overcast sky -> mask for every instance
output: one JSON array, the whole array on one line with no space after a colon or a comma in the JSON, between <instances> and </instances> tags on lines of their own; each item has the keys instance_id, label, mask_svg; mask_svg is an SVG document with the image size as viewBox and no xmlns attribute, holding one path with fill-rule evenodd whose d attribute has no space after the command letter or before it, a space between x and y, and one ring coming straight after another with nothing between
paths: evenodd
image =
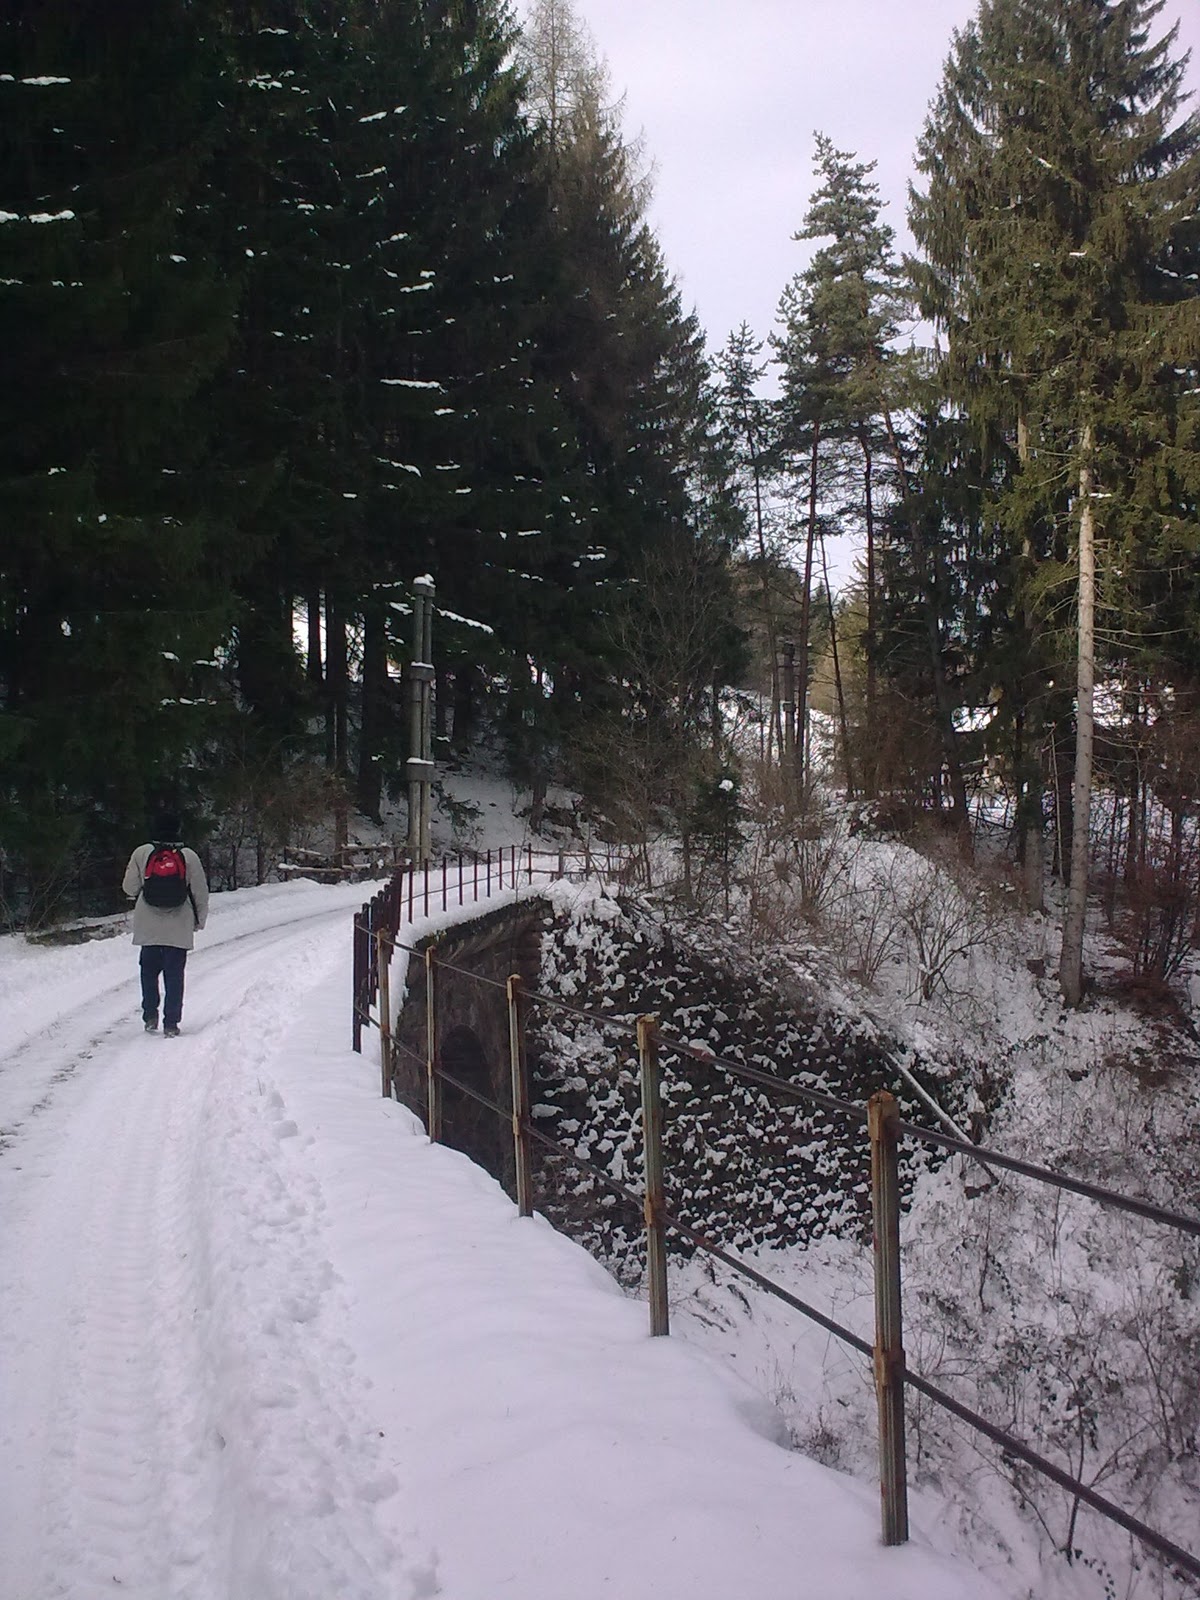
<instances>
[{"instance_id":1,"label":"overcast sky","mask_svg":"<svg viewBox=\"0 0 1200 1600\"><path fill-rule=\"evenodd\" d=\"M902 245L909 244L904 214L915 146L929 102L937 89L953 31L976 14L973 0L612 0L574 0L610 66L614 90L626 92L626 136L642 131L657 171L651 220L688 309L696 308L714 351L743 319L763 338L772 330L780 291L804 262L804 247L792 241L812 189L813 130L828 133L837 147L878 163L876 177ZM1192 49L1188 86L1200 91L1200 0L1167 0L1155 33L1181 21L1179 49Z\"/></svg>"}]
</instances>

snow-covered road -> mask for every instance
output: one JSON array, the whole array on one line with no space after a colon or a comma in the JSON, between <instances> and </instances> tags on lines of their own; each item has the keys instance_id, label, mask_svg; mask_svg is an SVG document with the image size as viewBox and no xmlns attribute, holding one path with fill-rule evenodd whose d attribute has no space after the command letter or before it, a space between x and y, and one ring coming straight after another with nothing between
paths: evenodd
<instances>
[{"instance_id":1,"label":"snow-covered road","mask_svg":"<svg viewBox=\"0 0 1200 1600\"><path fill-rule=\"evenodd\" d=\"M649 1340L643 1307L626 1299L597 1265L538 1219L523 1221L492 1181L455 1152L432 1147L404 1108L379 1099L376 1062L348 1050L349 918L364 889L295 884L215 898L212 919L188 965L183 1037L174 1042L141 1033L133 952L125 938L50 951L0 939L0 1600L91 1600L116 1594L141 1600L500 1600L770 1600L998 1596L984 1578L918 1548L881 1550L874 1493L777 1446L770 1409L681 1340Z\"/></svg>"}]
</instances>

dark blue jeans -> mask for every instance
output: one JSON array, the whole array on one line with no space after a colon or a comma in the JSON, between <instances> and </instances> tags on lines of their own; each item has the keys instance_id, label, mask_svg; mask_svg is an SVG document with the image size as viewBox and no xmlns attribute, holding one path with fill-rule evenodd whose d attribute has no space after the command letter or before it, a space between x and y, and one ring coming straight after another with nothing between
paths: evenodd
<instances>
[{"instance_id":1,"label":"dark blue jeans","mask_svg":"<svg viewBox=\"0 0 1200 1600\"><path fill-rule=\"evenodd\" d=\"M140 963L143 1021L157 1020L159 1005L159 975L162 974L164 995L163 1027L177 1027L181 1019L187 951L177 947L161 945L146 945L141 947Z\"/></svg>"}]
</instances>

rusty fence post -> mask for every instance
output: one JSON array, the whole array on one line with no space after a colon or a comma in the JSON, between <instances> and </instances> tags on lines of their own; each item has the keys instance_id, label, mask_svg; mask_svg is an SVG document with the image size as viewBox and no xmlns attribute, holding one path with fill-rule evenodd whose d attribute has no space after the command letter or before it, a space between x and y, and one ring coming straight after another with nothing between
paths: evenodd
<instances>
[{"instance_id":1,"label":"rusty fence post","mask_svg":"<svg viewBox=\"0 0 1200 1600\"><path fill-rule=\"evenodd\" d=\"M874 1372L878 1410L882 1530L884 1545L899 1545L909 1539L905 1439L904 1355L902 1326L899 1230L900 1203L898 1165L898 1105L892 1094L882 1090L868 1101L868 1127L870 1143L875 1295L875 1321Z\"/></svg>"},{"instance_id":2,"label":"rusty fence post","mask_svg":"<svg viewBox=\"0 0 1200 1600\"><path fill-rule=\"evenodd\" d=\"M433 945L428 945L425 951L426 985L426 1026L427 1132L431 1142L440 1142L442 1131L442 1088L439 1068L436 1007L435 978L436 959Z\"/></svg>"},{"instance_id":3,"label":"rusty fence post","mask_svg":"<svg viewBox=\"0 0 1200 1600\"><path fill-rule=\"evenodd\" d=\"M386 930L381 928L376 935L379 1007L380 1058L381 1066L381 1092L384 1098L391 1098L392 1092L391 1035L391 1019L389 973L391 953L390 942Z\"/></svg>"},{"instance_id":4,"label":"rusty fence post","mask_svg":"<svg viewBox=\"0 0 1200 1600\"><path fill-rule=\"evenodd\" d=\"M361 1053L362 1013L363 1003L366 986L367 961L364 949L366 930L360 914L355 916L353 926L353 970L352 983L353 1005L352 1028L352 1047L356 1053Z\"/></svg>"},{"instance_id":5,"label":"rusty fence post","mask_svg":"<svg viewBox=\"0 0 1200 1600\"><path fill-rule=\"evenodd\" d=\"M525 1028L526 1012L520 975L513 974L507 979L507 988L512 1094L512 1113L517 1201L519 1216L528 1217L533 1214L533 1197L530 1132L530 1103L528 1069L525 1045Z\"/></svg>"},{"instance_id":6,"label":"rusty fence post","mask_svg":"<svg viewBox=\"0 0 1200 1600\"><path fill-rule=\"evenodd\" d=\"M652 1336L668 1335L669 1331L666 1242L664 1220L665 1203L662 1146L662 1120L658 1050L658 1025L656 1017L643 1015L637 1019L637 1039L640 1064L645 1186L644 1211L647 1234L647 1266Z\"/></svg>"}]
</instances>

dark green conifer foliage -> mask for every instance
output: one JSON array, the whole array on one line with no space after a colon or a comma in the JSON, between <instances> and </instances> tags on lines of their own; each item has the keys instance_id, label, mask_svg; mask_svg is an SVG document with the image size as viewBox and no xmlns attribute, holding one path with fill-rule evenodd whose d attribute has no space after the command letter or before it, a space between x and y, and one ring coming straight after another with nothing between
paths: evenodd
<instances>
[{"instance_id":1,"label":"dark green conifer foliage","mask_svg":"<svg viewBox=\"0 0 1200 1600\"><path fill-rule=\"evenodd\" d=\"M509 12L498 0L215 0L145 8L45 3L8 7L5 95L20 114L6 119L0 153L3 350L7 440L0 493L13 512L0 582L0 734L12 779L4 797L23 859L43 817L61 842L84 812L140 832L145 788L236 790L239 769L269 783L317 741L324 709L327 759L372 815L407 750L394 664L407 655L405 600L413 576L430 571L439 584L439 668L462 740L477 726L483 695L504 685L516 750L542 785L564 728L620 683L603 620L645 549L704 523L713 549L727 509L708 467L697 470L705 373L701 342L643 221L630 157L595 95L577 108L571 160L548 162L543 131L526 116ZM308 612L306 671L295 641L299 607ZM198 701L222 702L216 724Z\"/></svg>"},{"instance_id":2,"label":"dark green conifer foliage","mask_svg":"<svg viewBox=\"0 0 1200 1600\"><path fill-rule=\"evenodd\" d=\"M511 699L522 703L531 693L530 659L547 667L546 637L562 638L570 624L562 613L586 549L583 482L571 430L554 389L538 366L545 324L557 290L554 246L536 142L522 115L519 80L511 66L512 30L499 7L479 6L392 7L373 40L378 63L401 83L391 147L380 151L384 186L375 223L386 220L382 273L371 292L374 404L380 427L374 570L403 585L422 570L436 578L446 614L439 626L439 669L453 678L456 742L469 738L478 721L482 682L508 675ZM517 726L524 726L523 706L513 705Z\"/></svg>"},{"instance_id":3,"label":"dark green conifer foliage","mask_svg":"<svg viewBox=\"0 0 1200 1600\"><path fill-rule=\"evenodd\" d=\"M627 629L629 579L644 561L695 524L689 480L703 423L706 370L699 325L686 313L644 216L645 184L638 174L638 152L620 136L619 111L608 104L606 75L569 0L545 0L533 8L522 53L530 78L532 104L543 140L542 172L553 209L550 245L556 261L556 290L538 344L535 373L560 401L575 450L576 482L566 487L554 543L556 623L544 629L536 657L553 692L535 694L527 710L543 733L532 741L546 750L621 695L613 639Z\"/></svg>"},{"instance_id":4,"label":"dark green conifer foliage","mask_svg":"<svg viewBox=\"0 0 1200 1600\"><path fill-rule=\"evenodd\" d=\"M1014 608L993 673L1005 690L999 725L1024 772L1026 848L1041 835L1043 730L1070 716L1069 659L1074 647L1073 573L1081 469L1093 472L1102 571L1121 579L1101 589L1102 638L1118 647L1107 658L1170 659L1174 646L1186 646L1194 591L1184 574L1193 544L1195 483L1187 439L1194 424L1193 374L1200 321L1196 291L1200 122L1178 117L1181 64L1172 54L1173 37L1151 41L1160 4L1102 0L983 0L976 20L958 35L919 150L926 188L912 196L912 225L924 258L914 266L922 310L945 334L945 393L969 421L986 462L1008 464L994 505L1007 539L1001 558ZM1172 616L1168 593L1189 595Z\"/></svg>"},{"instance_id":5,"label":"dark green conifer foliage","mask_svg":"<svg viewBox=\"0 0 1200 1600\"><path fill-rule=\"evenodd\" d=\"M782 376L776 454L788 475L803 483L805 536L798 659L800 728L804 726L811 669L811 597L821 526L817 508L838 502L866 530L867 718L874 718L877 606L875 518L879 486L889 473L878 466L898 449L892 417L900 400L903 365L892 348L906 304L891 226L881 220L878 187L871 178L875 163L861 163L818 133L815 169L821 181L795 239L823 241L781 297L779 333L772 340ZM867 788L875 790L874 766L865 771ZM842 481L840 493L832 486L832 476ZM803 738L797 749L803 767Z\"/></svg>"},{"instance_id":6,"label":"dark green conifer foliage","mask_svg":"<svg viewBox=\"0 0 1200 1600\"><path fill-rule=\"evenodd\" d=\"M235 300L196 233L192 210L213 145L218 111L210 55L187 4L152 6L46 2L5 7L0 44L6 75L0 86L0 562L0 848L19 867L13 910L43 915L70 880L102 883L127 843L120 830L142 825L149 797L174 782L201 733L204 667L229 624L224 595L237 558L222 539L205 460L205 416L196 399L227 349Z\"/></svg>"},{"instance_id":7,"label":"dark green conifer foliage","mask_svg":"<svg viewBox=\"0 0 1200 1600\"><path fill-rule=\"evenodd\" d=\"M311 0L275 0L257 5L213 7L214 26L222 51L223 135L207 201L207 217L219 256L243 282L235 344L212 397L221 450L238 474L240 493L231 514L242 537L250 537L261 555L239 585L233 658L239 697L256 724L261 745L281 758L303 732L308 706L293 639L293 598L330 592L335 631L350 612L360 572L358 478L351 410L356 327L347 171L356 108L347 100L355 65L347 17ZM328 684L344 724L345 681ZM344 770L348 759L344 738L333 759ZM337 561L337 583L323 582Z\"/></svg>"}]
</instances>

